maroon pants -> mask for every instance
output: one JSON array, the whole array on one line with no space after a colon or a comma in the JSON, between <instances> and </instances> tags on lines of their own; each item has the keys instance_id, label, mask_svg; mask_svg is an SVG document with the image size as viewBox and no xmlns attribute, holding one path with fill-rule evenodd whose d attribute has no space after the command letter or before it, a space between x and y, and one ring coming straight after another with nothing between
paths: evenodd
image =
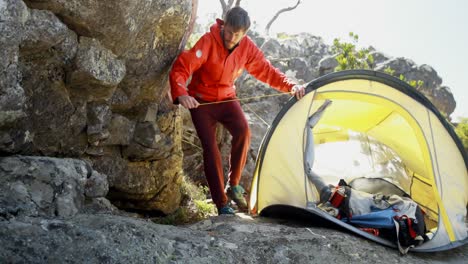
<instances>
[{"instance_id":1,"label":"maroon pants","mask_svg":"<svg viewBox=\"0 0 468 264\"><path fill-rule=\"evenodd\" d=\"M213 201L218 209L226 205L227 199L224 189L225 187L221 154L216 141L216 126L219 121L232 135L231 150L229 164L229 173L228 177L230 186L238 185L240 181L241 175L246 163L247 155L250 143L250 129L239 102L236 101L207 105L202 105L197 108L190 110L192 119L194 125L202 145L203 150L204 170Z\"/></svg>"}]
</instances>

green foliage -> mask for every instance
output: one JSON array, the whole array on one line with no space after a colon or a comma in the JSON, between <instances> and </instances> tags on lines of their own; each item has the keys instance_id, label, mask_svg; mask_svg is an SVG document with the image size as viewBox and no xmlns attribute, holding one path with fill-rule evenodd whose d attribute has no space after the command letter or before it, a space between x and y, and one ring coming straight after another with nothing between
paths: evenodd
<instances>
[{"instance_id":1,"label":"green foliage","mask_svg":"<svg viewBox=\"0 0 468 264\"><path fill-rule=\"evenodd\" d=\"M214 13L209 13L207 15L205 24L201 25L203 24L198 23L198 21L204 21L197 19L197 20L194 25L194 27L191 34L188 39L186 44L185 47L186 50L191 49L202 36L207 32L209 32L210 28L210 27L214 22L218 14Z\"/></svg>"},{"instance_id":2,"label":"green foliage","mask_svg":"<svg viewBox=\"0 0 468 264\"><path fill-rule=\"evenodd\" d=\"M406 82L411 86L415 88L419 88L423 86L424 82L425 81L419 80L407 80L407 79L404 75L400 74L399 79ZM388 67L384 69L384 73L394 76L395 76L395 70L390 67ZM447 116L446 113L445 116Z\"/></svg>"},{"instance_id":3,"label":"green foliage","mask_svg":"<svg viewBox=\"0 0 468 264\"><path fill-rule=\"evenodd\" d=\"M185 46L185 49L188 50L194 47L194 46L201 37L203 35L200 33L192 33L189 37Z\"/></svg>"},{"instance_id":4,"label":"green foliage","mask_svg":"<svg viewBox=\"0 0 468 264\"><path fill-rule=\"evenodd\" d=\"M198 222L199 221L217 213L214 204L207 202L206 198L209 191L208 187L204 186L198 186L194 184L190 181L184 178L181 185L181 190L183 198L185 202L183 206L179 208L173 213L164 217L153 218L152 221L159 224L176 225L180 225Z\"/></svg>"},{"instance_id":5,"label":"green foliage","mask_svg":"<svg viewBox=\"0 0 468 264\"><path fill-rule=\"evenodd\" d=\"M421 80L408 80L404 75L400 74L399 79L406 82L407 83L411 86L415 88L420 88L425 83ZM395 72L394 69L393 72Z\"/></svg>"},{"instance_id":6,"label":"green foliage","mask_svg":"<svg viewBox=\"0 0 468 264\"><path fill-rule=\"evenodd\" d=\"M388 74L389 75L394 76L395 74L395 70L390 67L388 67L384 69L384 73Z\"/></svg>"},{"instance_id":7,"label":"green foliage","mask_svg":"<svg viewBox=\"0 0 468 264\"><path fill-rule=\"evenodd\" d=\"M194 202L196 209L197 214L196 215L195 219L200 220L208 217L211 215L215 214L215 207L213 204L209 203L208 204L206 200L195 200Z\"/></svg>"},{"instance_id":8,"label":"green foliage","mask_svg":"<svg viewBox=\"0 0 468 264\"><path fill-rule=\"evenodd\" d=\"M468 153L468 118L463 118L460 123L456 126L455 131L462 143L466 152Z\"/></svg>"},{"instance_id":9,"label":"green foliage","mask_svg":"<svg viewBox=\"0 0 468 264\"><path fill-rule=\"evenodd\" d=\"M292 37L286 33L282 32L278 33L277 32L277 39L283 40L285 39L289 39Z\"/></svg>"},{"instance_id":10,"label":"green foliage","mask_svg":"<svg viewBox=\"0 0 468 264\"><path fill-rule=\"evenodd\" d=\"M349 36L352 42L342 42L337 38L334 39L333 45L331 48L333 53L337 54L335 58L339 65L335 69L335 71L349 70L354 69L370 69L374 62L374 58L370 53L370 49L366 48L357 49L356 45L357 45L359 38L357 34L350 32ZM415 88L421 87L425 83L421 80L409 80L403 75L398 76L401 80L406 82L410 85ZM390 67L384 68L384 72L390 75L395 76L395 70Z\"/></svg>"},{"instance_id":11,"label":"green foliage","mask_svg":"<svg viewBox=\"0 0 468 264\"><path fill-rule=\"evenodd\" d=\"M335 58L339 65L335 69L335 71L349 70L356 69L370 69L370 65L374 64L374 58L370 53L370 49L366 48L357 49L356 45L359 38L357 34L350 32L349 36L352 42L342 42L336 37L331 48L333 53L337 54Z\"/></svg>"}]
</instances>

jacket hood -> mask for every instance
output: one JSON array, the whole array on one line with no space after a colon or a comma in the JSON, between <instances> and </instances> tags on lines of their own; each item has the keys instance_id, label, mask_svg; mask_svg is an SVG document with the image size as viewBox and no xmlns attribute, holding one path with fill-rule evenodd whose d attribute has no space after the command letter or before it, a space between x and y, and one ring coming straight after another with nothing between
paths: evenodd
<instances>
[{"instance_id":1,"label":"jacket hood","mask_svg":"<svg viewBox=\"0 0 468 264\"><path fill-rule=\"evenodd\" d=\"M223 39L221 37L221 30L224 25L224 21L220 19L216 19L216 23L211 26L210 28L210 32L211 34L218 44L224 47Z\"/></svg>"}]
</instances>

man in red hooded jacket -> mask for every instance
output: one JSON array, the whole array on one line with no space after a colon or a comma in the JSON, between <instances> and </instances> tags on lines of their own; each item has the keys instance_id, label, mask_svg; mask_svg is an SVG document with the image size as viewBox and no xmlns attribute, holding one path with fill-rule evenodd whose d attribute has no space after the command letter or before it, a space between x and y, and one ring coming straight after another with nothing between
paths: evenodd
<instances>
[{"instance_id":1,"label":"man in red hooded jacket","mask_svg":"<svg viewBox=\"0 0 468 264\"><path fill-rule=\"evenodd\" d=\"M278 90L294 94L300 100L305 94L304 87L292 82L266 59L262 52L246 34L250 26L250 19L247 12L238 6L228 10L224 21L217 19L215 24L211 26L210 31L201 37L192 49L182 52L174 63L170 75L171 94L175 104L179 104L190 110L192 120L203 148L204 170L213 201L217 207L219 214L234 214L234 210L228 205L228 195L242 211L247 209L247 203L243 195L244 191L239 184L242 172L246 162L248 149L250 144L250 131L248 123L242 110L239 101L235 100L236 94L235 80L240 76L245 68L254 77ZM216 142L216 125L219 121L232 135L229 176L229 187L226 194L224 190L224 179L221 155ZM208 102L219 102L221 103L202 105ZM191 75L190 84L186 84Z\"/></svg>"}]
</instances>

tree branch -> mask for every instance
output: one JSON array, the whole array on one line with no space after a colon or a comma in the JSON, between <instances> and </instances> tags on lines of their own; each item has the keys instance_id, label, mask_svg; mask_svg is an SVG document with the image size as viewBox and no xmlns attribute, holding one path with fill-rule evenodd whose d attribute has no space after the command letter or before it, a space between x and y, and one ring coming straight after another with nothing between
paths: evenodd
<instances>
[{"instance_id":1,"label":"tree branch","mask_svg":"<svg viewBox=\"0 0 468 264\"><path fill-rule=\"evenodd\" d=\"M225 4L224 0L219 0L223 11L223 13L226 8L226 2Z\"/></svg>"},{"instance_id":2,"label":"tree branch","mask_svg":"<svg viewBox=\"0 0 468 264\"><path fill-rule=\"evenodd\" d=\"M224 14L225 15L227 8L227 6L224 0L219 0L221 5L222 10L222 14L221 18L225 19L224 18Z\"/></svg>"},{"instance_id":3,"label":"tree branch","mask_svg":"<svg viewBox=\"0 0 468 264\"><path fill-rule=\"evenodd\" d=\"M301 0L297 0L297 2L294 6L285 8L278 11L274 16L268 23L265 29L266 36L267 35L269 35L269 31L271 26L275 20L279 17L279 15L285 12L287 12L295 9L301 2Z\"/></svg>"},{"instance_id":4,"label":"tree branch","mask_svg":"<svg viewBox=\"0 0 468 264\"><path fill-rule=\"evenodd\" d=\"M235 5L234 4L234 0L228 0L227 4L225 1L226 0L220 0L220 2L222 9L222 16L223 20L225 16L227 12L227 11L233 7L233 5L236 6L240 6L241 0L236 0Z\"/></svg>"}]
</instances>

